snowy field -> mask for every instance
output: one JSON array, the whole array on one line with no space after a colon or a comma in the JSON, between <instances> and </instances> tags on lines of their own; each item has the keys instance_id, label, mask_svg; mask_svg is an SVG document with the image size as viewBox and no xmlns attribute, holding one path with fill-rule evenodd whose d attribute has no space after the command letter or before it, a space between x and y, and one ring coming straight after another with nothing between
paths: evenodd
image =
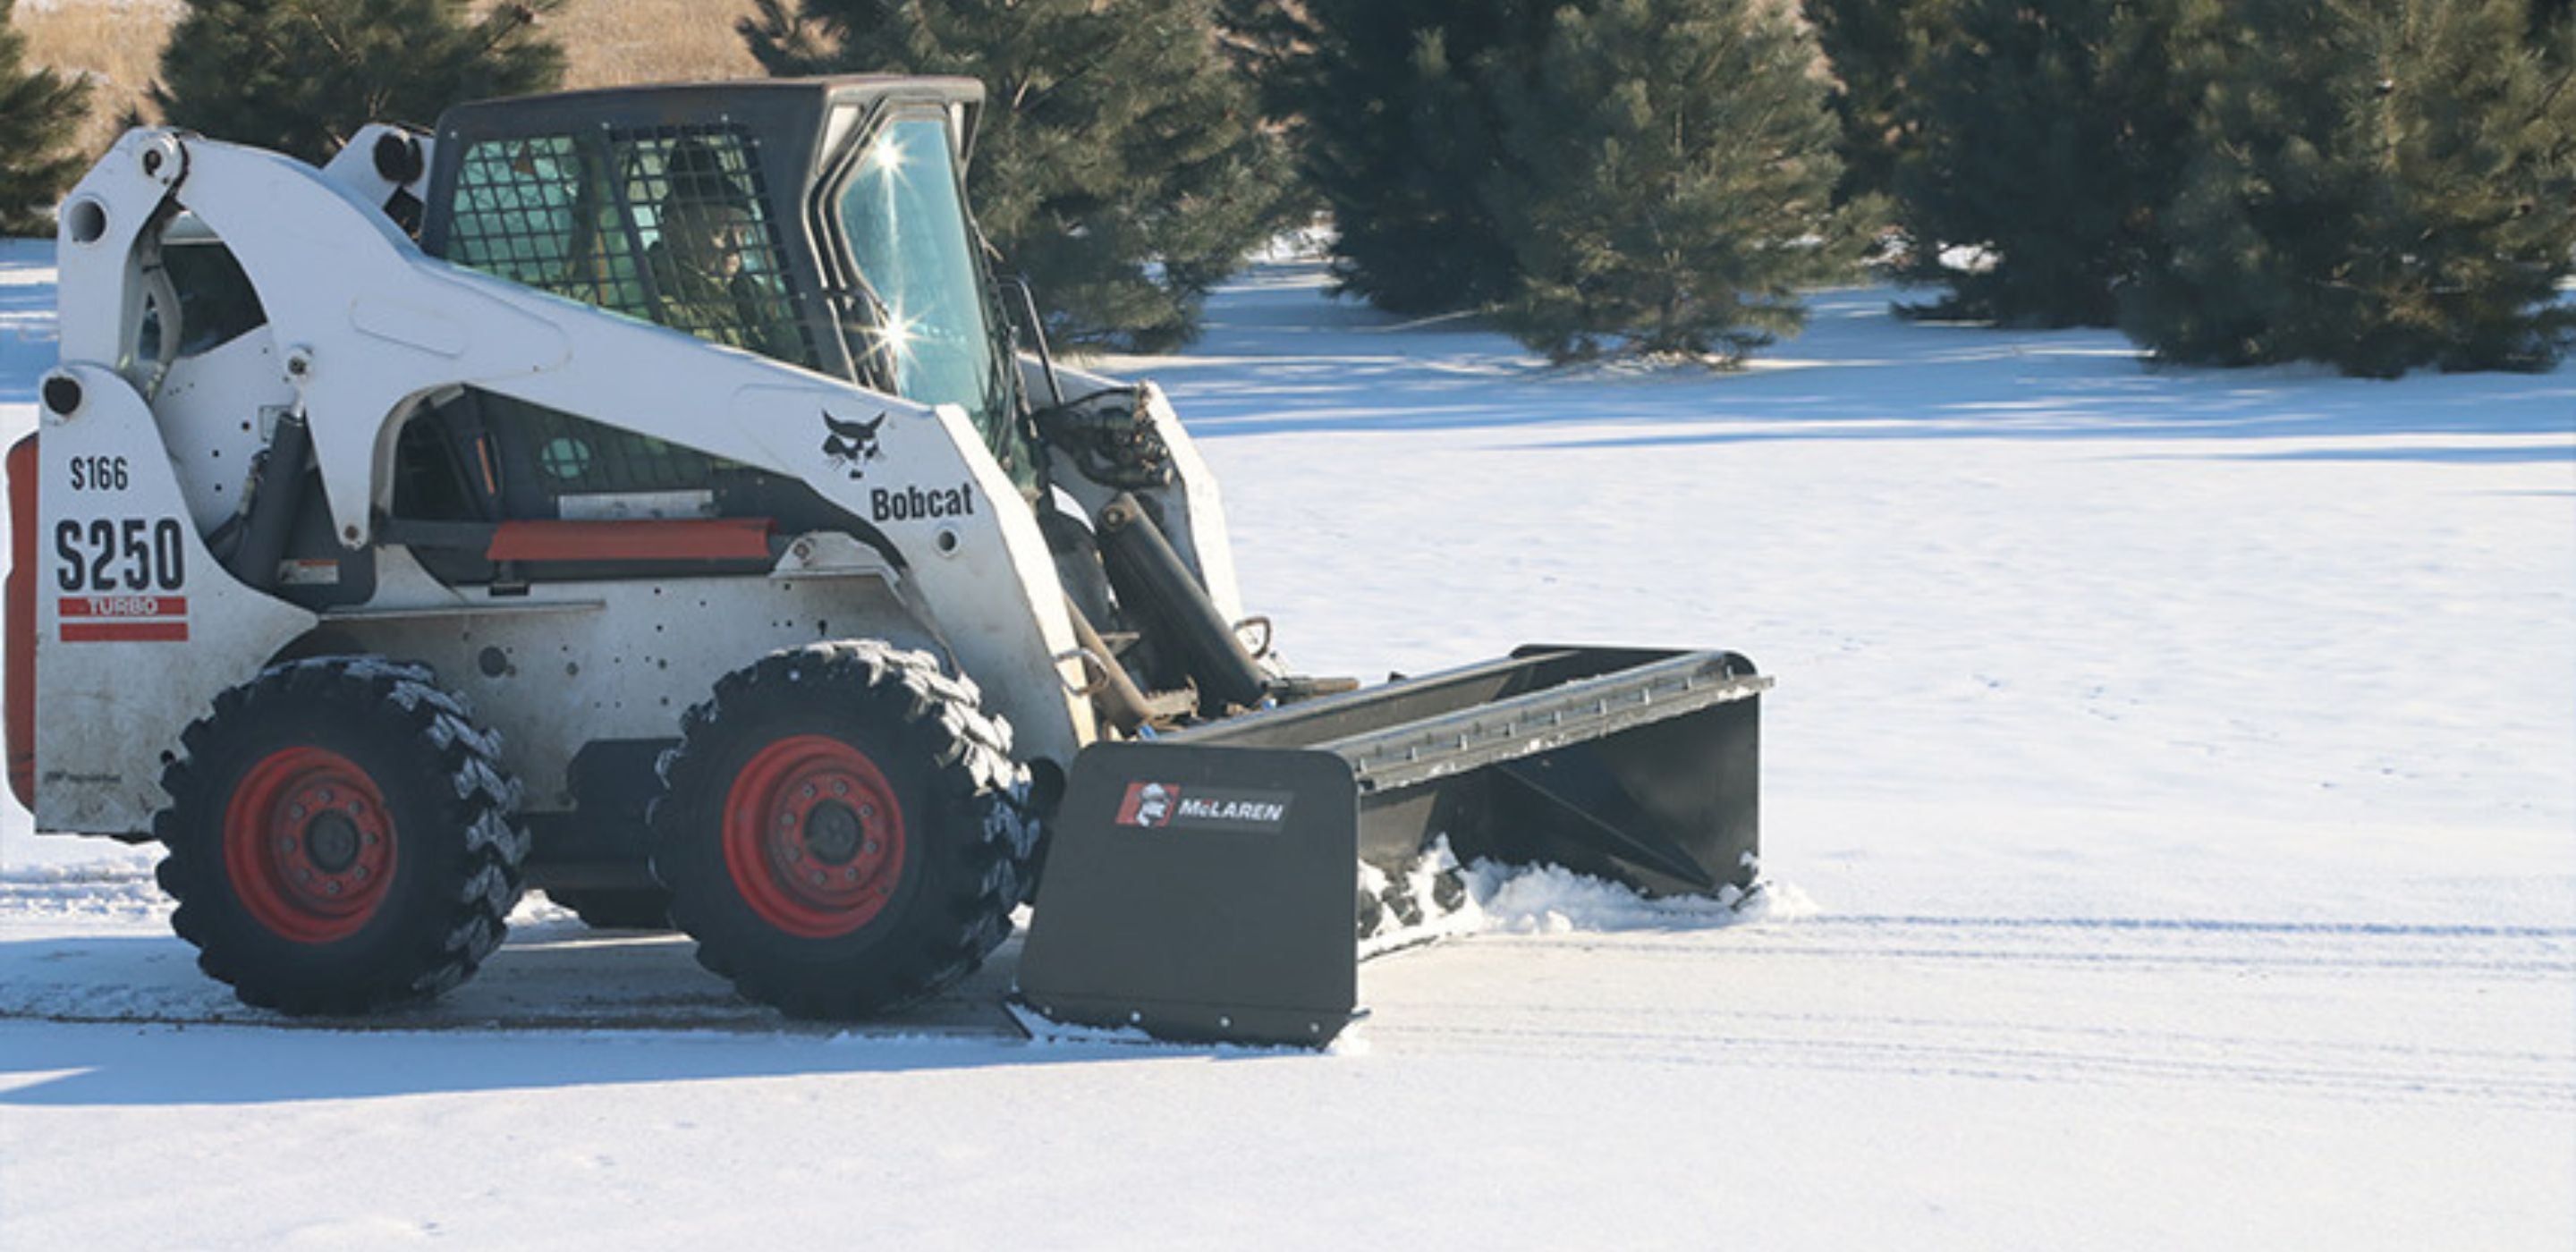
<instances>
[{"instance_id":1,"label":"snowy field","mask_svg":"<svg viewBox=\"0 0 2576 1252\"><path fill-rule=\"evenodd\" d=\"M1164 381L1223 480L1247 595L1307 671L1422 672L1537 640L1733 647L1778 677L1763 729L1767 908L1746 919L1539 876L1489 897L1485 932L1364 966L1369 1019L1330 1055L1021 1042L993 1009L1016 949L954 995L886 1028L836 1034L739 1005L670 937L592 932L536 901L478 980L430 1009L353 1029L291 1025L236 1005L169 935L142 850L34 834L13 806L0 839L0 1248L944 1246L2565 1249L2576 1246L2576 373L2352 381L2308 370L2149 371L2109 333L2017 333L1897 322L1883 290L1821 293L1811 330L1743 374L1548 371L1497 337L1327 301L1313 266L1279 261L1218 295L1206 339L1182 357L1111 363ZM29 427L35 377L53 360L49 248L0 244L0 428Z\"/></svg>"}]
</instances>

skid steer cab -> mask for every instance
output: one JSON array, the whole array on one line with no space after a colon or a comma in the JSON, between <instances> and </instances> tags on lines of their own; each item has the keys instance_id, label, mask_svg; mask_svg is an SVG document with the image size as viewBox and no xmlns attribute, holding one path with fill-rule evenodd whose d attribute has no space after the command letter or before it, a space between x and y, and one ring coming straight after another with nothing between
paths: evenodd
<instances>
[{"instance_id":1,"label":"skid steer cab","mask_svg":"<svg viewBox=\"0 0 2576 1252\"><path fill-rule=\"evenodd\" d=\"M974 970L1035 900L1016 993L1035 1015L1174 1038L1321 1043L1355 1015L1354 940L1415 919L1426 902L1379 889L1443 836L1456 855L1564 862L1656 890L1727 894L1754 882L1757 674L1735 654L1557 647L1372 690L1287 673L1239 596L1216 485L1161 392L1054 366L1025 292L996 282L962 188L981 88L959 79L851 77L598 91L459 106L428 133L372 125L324 168L171 130L133 130L74 189L59 213L61 365L40 380L40 431L8 452L7 741L9 784L43 829L162 842L176 930L244 1001L292 1014L354 1014L434 997L477 972L530 887L601 926L676 926L740 993L798 1016L851 1019L895 1011Z\"/></svg>"}]
</instances>

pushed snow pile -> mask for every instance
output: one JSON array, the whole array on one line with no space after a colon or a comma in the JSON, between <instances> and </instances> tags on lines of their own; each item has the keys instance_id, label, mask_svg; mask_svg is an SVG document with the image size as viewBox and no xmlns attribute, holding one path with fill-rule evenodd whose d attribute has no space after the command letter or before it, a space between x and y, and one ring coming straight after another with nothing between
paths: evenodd
<instances>
[{"instance_id":1,"label":"pushed snow pile","mask_svg":"<svg viewBox=\"0 0 2576 1252\"><path fill-rule=\"evenodd\" d=\"M80 862L16 866L0 872L0 912L27 918L149 919L166 914L172 906L153 878L157 854L137 849L124 850L95 853L96 859Z\"/></svg>"},{"instance_id":2,"label":"pushed snow pile","mask_svg":"<svg viewBox=\"0 0 2576 1252\"><path fill-rule=\"evenodd\" d=\"M1749 892L1726 884L1715 897L1687 896L1650 897L1628 886L1554 865L1510 865L1482 859L1461 867L1443 838L1399 877L1364 864L1359 869L1362 890L1383 900L1406 900L1420 909L1419 917L1390 917L1388 925L1360 941L1361 959L1430 941L1480 933L1543 934L1661 930L1701 930L1750 922L1800 919L1817 913L1815 904L1790 884L1760 879Z\"/></svg>"},{"instance_id":3,"label":"pushed snow pile","mask_svg":"<svg viewBox=\"0 0 2576 1252\"><path fill-rule=\"evenodd\" d=\"M1749 922L1804 918L1817 912L1813 902L1791 884L1759 880L1748 893L1726 884L1716 897L1648 897L1626 886L1556 866L1514 867L1481 860L1463 870L1468 887L1469 911L1478 915L1476 930L1520 934L1703 929Z\"/></svg>"}]
</instances>

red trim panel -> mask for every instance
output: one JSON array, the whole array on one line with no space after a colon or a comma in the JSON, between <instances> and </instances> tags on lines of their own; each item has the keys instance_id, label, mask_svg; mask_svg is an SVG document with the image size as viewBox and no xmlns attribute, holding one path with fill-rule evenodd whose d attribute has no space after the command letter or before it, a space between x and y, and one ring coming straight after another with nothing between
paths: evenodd
<instances>
[{"instance_id":1,"label":"red trim panel","mask_svg":"<svg viewBox=\"0 0 2576 1252\"><path fill-rule=\"evenodd\" d=\"M60 627L62 641L66 643L83 642L175 642L188 640L188 624L184 621L114 621L87 623L64 622Z\"/></svg>"},{"instance_id":2,"label":"red trim panel","mask_svg":"<svg viewBox=\"0 0 2576 1252\"><path fill-rule=\"evenodd\" d=\"M5 673L0 673L0 686L5 686L5 710L0 710L0 731L5 733L8 786L22 804L34 808L35 756L34 752L36 595L33 568L36 550L38 463L37 436L30 434L11 447L5 459L11 535L11 563L5 582Z\"/></svg>"},{"instance_id":3,"label":"red trim panel","mask_svg":"<svg viewBox=\"0 0 2576 1252\"><path fill-rule=\"evenodd\" d=\"M603 521L511 521L499 525L485 553L487 560L546 562L769 559L770 519L765 518Z\"/></svg>"}]
</instances>

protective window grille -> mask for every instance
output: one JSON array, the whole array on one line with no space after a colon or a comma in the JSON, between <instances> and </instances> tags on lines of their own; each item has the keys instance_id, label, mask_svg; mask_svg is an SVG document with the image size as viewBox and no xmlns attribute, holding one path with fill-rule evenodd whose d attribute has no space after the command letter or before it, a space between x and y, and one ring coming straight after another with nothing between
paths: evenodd
<instances>
[{"instance_id":1,"label":"protective window grille","mask_svg":"<svg viewBox=\"0 0 2576 1252\"><path fill-rule=\"evenodd\" d=\"M450 226L449 259L542 290L810 368L820 364L774 222L756 149L735 129L718 126L673 126L480 141L468 147L461 161ZM513 406L540 489L549 497L586 492L698 488L724 463L656 439L532 406Z\"/></svg>"},{"instance_id":2,"label":"protective window grille","mask_svg":"<svg viewBox=\"0 0 2576 1252\"><path fill-rule=\"evenodd\" d=\"M754 146L728 126L673 126L475 142L463 156L450 220L450 259L530 286L809 367L819 364L775 223L769 220L767 188Z\"/></svg>"},{"instance_id":3,"label":"protective window grille","mask_svg":"<svg viewBox=\"0 0 2576 1252\"><path fill-rule=\"evenodd\" d=\"M541 290L641 316L646 308L642 287L620 291L616 278L621 271L630 277L634 268L631 244L617 237L612 206L601 203L602 179L587 166L594 164L568 135L474 143L462 160L451 216L450 259Z\"/></svg>"},{"instance_id":4,"label":"protective window grille","mask_svg":"<svg viewBox=\"0 0 2576 1252\"><path fill-rule=\"evenodd\" d=\"M699 336L810 367L819 364L811 337L797 312L798 302L775 223L769 220L767 187L753 148L729 128L675 126L610 132L609 144L656 305L652 319Z\"/></svg>"}]
</instances>

